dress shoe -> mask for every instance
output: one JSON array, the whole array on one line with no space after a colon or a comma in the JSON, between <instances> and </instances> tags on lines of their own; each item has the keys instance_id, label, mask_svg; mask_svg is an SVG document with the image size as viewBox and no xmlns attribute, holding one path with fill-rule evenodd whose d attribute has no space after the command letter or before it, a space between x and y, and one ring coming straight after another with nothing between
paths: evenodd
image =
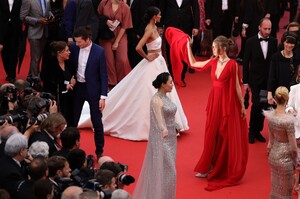
<instances>
[{"instance_id":1,"label":"dress shoe","mask_svg":"<svg viewBox=\"0 0 300 199\"><path fill-rule=\"evenodd\" d=\"M256 139L261 142L266 142L266 139L260 134L254 137L256 138Z\"/></svg>"},{"instance_id":2,"label":"dress shoe","mask_svg":"<svg viewBox=\"0 0 300 199\"><path fill-rule=\"evenodd\" d=\"M97 163L99 159L100 158L102 157L102 153L98 153L100 154L97 154Z\"/></svg>"},{"instance_id":3,"label":"dress shoe","mask_svg":"<svg viewBox=\"0 0 300 199\"><path fill-rule=\"evenodd\" d=\"M249 144L254 144L255 142L254 136L249 133Z\"/></svg>"},{"instance_id":4,"label":"dress shoe","mask_svg":"<svg viewBox=\"0 0 300 199\"><path fill-rule=\"evenodd\" d=\"M189 67L188 72L192 74L195 73L195 69L191 68L190 69Z\"/></svg>"},{"instance_id":5,"label":"dress shoe","mask_svg":"<svg viewBox=\"0 0 300 199\"><path fill-rule=\"evenodd\" d=\"M200 173L196 173L195 176L196 177L202 178L206 178L208 175L208 173L203 173L205 174Z\"/></svg>"}]
</instances>

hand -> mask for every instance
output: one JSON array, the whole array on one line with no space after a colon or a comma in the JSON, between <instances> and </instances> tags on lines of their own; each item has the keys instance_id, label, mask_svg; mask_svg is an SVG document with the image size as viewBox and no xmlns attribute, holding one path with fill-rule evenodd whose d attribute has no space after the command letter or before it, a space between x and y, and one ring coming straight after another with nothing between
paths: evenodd
<instances>
[{"instance_id":1,"label":"hand","mask_svg":"<svg viewBox=\"0 0 300 199\"><path fill-rule=\"evenodd\" d=\"M267 98L268 102L268 104L272 105L277 103L274 102L276 102L274 98L273 97L271 92L268 92Z\"/></svg>"},{"instance_id":2,"label":"hand","mask_svg":"<svg viewBox=\"0 0 300 199\"><path fill-rule=\"evenodd\" d=\"M55 100L50 100L49 112L50 114L53 113L57 113L58 112L57 105Z\"/></svg>"},{"instance_id":3,"label":"hand","mask_svg":"<svg viewBox=\"0 0 300 199\"><path fill-rule=\"evenodd\" d=\"M69 45L67 46L71 45L72 41L73 43L73 38L68 38L67 44Z\"/></svg>"},{"instance_id":4,"label":"hand","mask_svg":"<svg viewBox=\"0 0 300 199\"><path fill-rule=\"evenodd\" d=\"M193 36L197 36L199 31L199 30L195 28L193 29L192 30L192 34Z\"/></svg>"},{"instance_id":5,"label":"hand","mask_svg":"<svg viewBox=\"0 0 300 199\"><path fill-rule=\"evenodd\" d=\"M105 106L105 100L104 99L100 99L99 102L99 110L102 112L104 110Z\"/></svg>"},{"instance_id":6,"label":"hand","mask_svg":"<svg viewBox=\"0 0 300 199\"><path fill-rule=\"evenodd\" d=\"M112 50L116 50L118 47L119 42L115 41L112 46Z\"/></svg>"},{"instance_id":7,"label":"hand","mask_svg":"<svg viewBox=\"0 0 300 199\"><path fill-rule=\"evenodd\" d=\"M251 89L249 85L250 84L244 84L244 89L247 90L247 88L250 93Z\"/></svg>"},{"instance_id":8,"label":"hand","mask_svg":"<svg viewBox=\"0 0 300 199\"><path fill-rule=\"evenodd\" d=\"M242 119L246 119L246 110L244 106L245 105L242 105L241 114Z\"/></svg>"},{"instance_id":9,"label":"hand","mask_svg":"<svg viewBox=\"0 0 300 199\"><path fill-rule=\"evenodd\" d=\"M206 25L209 26L210 26L211 22L211 19L206 19L205 22Z\"/></svg>"},{"instance_id":10,"label":"hand","mask_svg":"<svg viewBox=\"0 0 300 199\"><path fill-rule=\"evenodd\" d=\"M168 136L168 130L166 129L162 131L162 138L164 138Z\"/></svg>"},{"instance_id":11,"label":"hand","mask_svg":"<svg viewBox=\"0 0 300 199\"><path fill-rule=\"evenodd\" d=\"M158 53L155 53L147 55L147 58L149 59L146 59L150 62L156 59L159 55Z\"/></svg>"},{"instance_id":12,"label":"hand","mask_svg":"<svg viewBox=\"0 0 300 199\"><path fill-rule=\"evenodd\" d=\"M74 77L74 75L73 75L70 81L70 82L73 86L74 87L76 83L76 79Z\"/></svg>"},{"instance_id":13,"label":"hand","mask_svg":"<svg viewBox=\"0 0 300 199\"><path fill-rule=\"evenodd\" d=\"M71 84L67 84L66 87L67 90L73 90L73 85Z\"/></svg>"},{"instance_id":14,"label":"hand","mask_svg":"<svg viewBox=\"0 0 300 199\"><path fill-rule=\"evenodd\" d=\"M55 19L55 16L52 15L48 17L48 23L52 23Z\"/></svg>"},{"instance_id":15,"label":"hand","mask_svg":"<svg viewBox=\"0 0 300 199\"><path fill-rule=\"evenodd\" d=\"M237 23L238 23L239 19L239 17L237 15L234 19L234 22Z\"/></svg>"},{"instance_id":16,"label":"hand","mask_svg":"<svg viewBox=\"0 0 300 199\"><path fill-rule=\"evenodd\" d=\"M270 18L271 14L269 13L268 12L265 16L265 18Z\"/></svg>"},{"instance_id":17,"label":"hand","mask_svg":"<svg viewBox=\"0 0 300 199\"><path fill-rule=\"evenodd\" d=\"M39 18L38 21L38 23L42 24L46 24L44 25L49 24L49 20L46 18Z\"/></svg>"},{"instance_id":18,"label":"hand","mask_svg":"<svg viewBox=\"0 0 300 199\"><path fill-rule=\"evenodd\" d=\"M109 28L112 28L113 26L113 21L108 19L106 23Z\"/></svg>"},{"instance_id":19,"label":"hand","mask_svg":"<svg viewBox=\"0 0 300 199\"><path fill-rule=\"evenodd\" d=\"M247 38L246 33L246 28L242 28L241 35L243 38Z\"/></svg>"}]
</instances>

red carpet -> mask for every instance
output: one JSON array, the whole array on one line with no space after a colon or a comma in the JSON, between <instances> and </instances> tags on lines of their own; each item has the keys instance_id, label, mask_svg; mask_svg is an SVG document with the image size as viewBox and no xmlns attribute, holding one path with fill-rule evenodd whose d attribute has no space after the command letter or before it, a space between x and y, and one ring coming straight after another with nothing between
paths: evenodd
<instances>
[{"instance_id":1,"label":"red carpet","mask_svg":"<svg viewBox=\"0 0 300 199\"><path fill-rule=\"evenodd\" d=\"M254 199L264 199L269 197L270 185L270 175L269 166L267 160L266 143L256 143L249 146L249 158L246 173L239 185L222 189L214 192L208 192L204 190L206 183L206 179L202 179L194 177L195 173L193 171L195 165L200 157L203 147L203 143L205 120L205 109L209 92L211 85L211 81L208 72L201 73L197 72L194 74L187 74L186 82L189 86L177 90L189 122L190 130L182 135L178 138L177 161L177 199L195 198L212 199ZM128 174L134 176L137 181L143 160L147 142L135 142L118 139L109 136L105 136L105 144L104 155L110 156L115 160L127 164L129 168ZM92 131L88 129L81 129L81 147L89 154L94 154L94 145ZM23 66L17 78L25 78L29 65L29 50L27 50ZM5 75L1 59L0 62L0 82L4 83ZM134 191L135 183L125 188L131 193ZM267 138L267 123L262 134ZM287 20L285 16L280 26L282 28ZM249 109L247 115L249 121ZM282 35L279 32L279 37Z\"/></svg>"}]
</instances>

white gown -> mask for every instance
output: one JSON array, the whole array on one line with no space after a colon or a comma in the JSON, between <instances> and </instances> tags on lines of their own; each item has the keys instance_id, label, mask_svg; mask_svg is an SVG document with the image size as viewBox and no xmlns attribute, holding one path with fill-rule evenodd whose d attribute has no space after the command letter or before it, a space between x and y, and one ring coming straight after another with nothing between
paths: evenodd
<instances>
[{"instance_id":1,"label":"white gown","mask_svg":"<svg viewBox=\"0 0 300 199\"><path fill-rule=\"evenodd\" d=\"M120 82L109 92L106 100L102 118L105 134L124 139L133 140L148 140L150 125L150 103L152 96L158 91L152 86L152 82L161 72L168 72L166 63L161 53L158 58L150 62L144 59ZM172 92L168 96L177 107L177 111L175 117L176 122L181 132L189 129L188 123L175 87L174 85ZM79 123L79 127L82 128L92 127L90 119L89 106L87 102L84 105ZM161 37L159 37L146 45L148 50L153 50L160 49L162 41Z\"/></svg>"}]
</instances>

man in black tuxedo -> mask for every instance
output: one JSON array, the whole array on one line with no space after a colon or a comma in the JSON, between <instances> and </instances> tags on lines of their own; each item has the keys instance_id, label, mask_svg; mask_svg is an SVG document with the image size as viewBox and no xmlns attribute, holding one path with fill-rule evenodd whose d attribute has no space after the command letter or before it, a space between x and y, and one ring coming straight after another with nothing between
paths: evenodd
<instances>
[{"instance_id":1,"label":"man in black tuxedo","mask_svg":"<svg viewBox=\"0 0 300 199\"><path fill-rule=\"evenodd\" d=\"M126 30L128 43L128 56L131 67L134 68L142 59L142 58L137 52L135 49L138 43L142 37L144 33L145 28L147 24L144 21L144 16L148 7L156 5L155 4L153 0L127 0L127 4L131 7L130 8L132 19L133 28L128 29Z\"/></svg>"},{"instance_id":2,"label":"man in black tuxedo","mask_svg":"<svg viewBox=\"0 0 300 199\"><path fill-rule=\"evenodd\" d=\"M221 35L225 36L229 38L231 36L233 21L238 24L238 19L240 7L240 0L207 0L206 3L205 10L206 18L205 22L207 26L211 26L213 33L213 39L220 35Z\"/></svg>"},{"instance_id":3,"label":"man in black tuxedo","mask_svg":"<svg viewBox=\"0 0 300 199\"><path fill-rule=\"evenodd\" d=\"M91 31L89 27L79 27L74 31L73 35L75 39L76 43L74 41L70 46L70 52L71 50L70 60L75 68L77 81L74 88L75 95L74 98L74 119L75 125L78 125L82 109L85 101L89 102L91 119L93 125L94 131L94 139L96 147L96 151L95 152L98 158L102 156L104 144L104 136L102 118L102 111L105 107L105 100L107 96L108 80L106 66L106 61L104 49L100 46L92 42L91 37Z\"/></svg>"},{"instance_id":4,"label":"man in black tuxedo","mask_svg":"<svg viewBox=\"0 0 300 199\"><path fill-rule=\"evenodd\" d=\"M23 162L26 157L28 152L27 148L28 146L28 142L26 136L20 133L16 133L11 136L8 139L5 145L5 156L0 159L0 188L5 189L9 192L11 198L15 198L16 193L18 189L20 182L27 179L27 177L24 166L23 167Z\"/></svg>"},{"instance_id":5,"label":"man in black tuxedo","mask_svg":"<svg viewBox=\"0 0 300 199\"><path fill-rule=\"evenodd\" d=\"M2 55L2 60L5 72L7 76L5 80L13 83L16 77L16 68L18 61L18 52L19 38L21 33L22 27L20 17L20 9L22 4L22 0L13 0L11 5L9 4L10 0L0 0L0 51Z\"/></svg>"},{"instance_id":6,"label":"man in black tuxedo","mask_svg":"<svg viewBox=\"0 0 300 199\"><path fill-rule=\"evenodd\" d=\"M164 27L165 31L169 27L174 27L179 29L191 36L196 36L198 33L200 25L200 14L198 0L159 0L159 7L161 11L161 17L162 15L161 23L157 26ZM166 43L166 54L168 65L169 71L172 75L172 68L170 58L170 47L168 43ZM184 68L182 72L182 76L181 77L184 82L186 72L188 67L186 63L184 63Z\"/></svg>"},{"instance_id":7,"label":"man in black tuxedo","mask_svg":"<svg viewBox=\"0 0 300 199\"><path fill-rule=\"evenodd\" d=\"M264 18L260 21L259 28L259 33L256 35L248 39L246 43L244 56L243 67L243 82L245 89L251 90L252 94L252 105L250 114L249 135L249 143L254 143L254 138L261 142L266 142L265 138L259 133L263 130L264 118L262 111L264 104L260 103L260 98L259 96L260 90L266 90L270 63L272 55L277 51L277 41L274 37L270 36L271 28L272 25L270 20L268 18Z\"/></svg>"}]
</instances>

